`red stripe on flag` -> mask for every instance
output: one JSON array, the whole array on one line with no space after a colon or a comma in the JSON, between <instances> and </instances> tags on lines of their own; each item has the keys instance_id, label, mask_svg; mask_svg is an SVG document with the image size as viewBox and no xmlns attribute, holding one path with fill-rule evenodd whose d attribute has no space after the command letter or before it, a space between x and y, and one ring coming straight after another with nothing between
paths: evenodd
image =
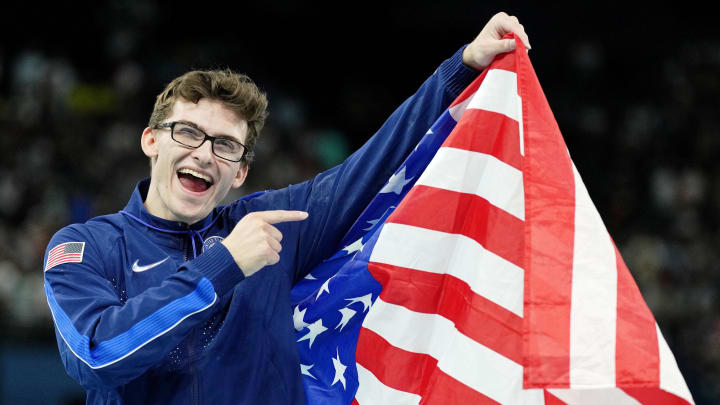
<instances>
[{"instance_id":1,"label":"red stripe on flag","mask_svg":"<svg viewBox=\"0 0 720 405\"><path fill-rule=\"evenodd\" d=\"M358 399L353 399L353 402L352 400L351 405L360 405L357 400Z\"/></svg>"},{"instance_id":2,"label":"red stripe on flag","mask_svg":"<svg viewBox=\"0 0 720 405\"><path fill-rule=\"evenodd\" d=\"M451 275L431 273L381 263L369 262L368 268L373 277L384 286L379 296L385 302L402 306L412 311L431 314L437 314L453 322L457 330L470 338L520 365L522 361L522 318L508 310L473 292L467 283Z\"/></svg>"},{"instance_id":3,"label":"red stripe on flag","mask_svg":"<svg viewBox=\"0 0 720 405\"><path fill-rule=\"evenodd\" d=\"M526 154L523 160L526 216L525 239L525 310L526 341L525 350L524 386L528 388L557 387L569 387L570 312L574 239L575 189L572 165L564 142L534 71L525 52L513 52L516 58L519 90L522 102Z\"/></svg>"},{"instance_id":4,"label":"red stripe on flag","mask_svg":"<svg viewBox=\"0 0 720 405\"><path fill-rule=\"evenodd\" d=\"M545 404L543 405L567 405L566 403L550 393L549 391L545 390L544 391L544 396Z\"/></svg>"},{"instance_id":5,"label":"red stripe on flag","mask_svg":"<svg viewBox=\"0 0 720 405\"><path fill-rule=\"evenodd\" d=\"M616 386L641 384L659 385L660 367L658 340L654 318L651 313L618 250L615 247L617 266L617 308L616 349Z\"/></svg>"},{"instance_id":6,"label":"red stripe on flag","mask_svg":"<svg viewBox=\"0 0 720 405\"><path fill-rule=\"evenodd\" d=\"M516 72L516 60L515 56L516 52L509 52L498 55L494 60L491 65L488 69L492 68L493 69L500 69L509 71Z\"/></svg>"},{"instance_id":7,"label":"red stripe on flag","mask_svg":"<svg viewBox=\"0 0 720 405\"><path fill-rule=\"evenodd\" d=\"M48 260L45 266L45 271L46 271L60 264L67 263L82 263L82 253L72 253L70 254L57 255L52 257L48 257Z\"/></svg>"},{"instance_id":8,"label":"red stripe on flag","mask_svg":"<svg viewBox=\"0 0 720 405\"><path fill-rule=\"evenodd\" d=\"M47 267L51 267L60 264L68 262L80 262L81 260L80 256L67 256L69 257L58 258L60 259L55 259L51 261L48 261L47 266Z\"/></svg>"},{"instance_id":9,"label":"red stripe on flag","mask_svg":"<svg viewBox=\"0 0 720 405\"><path fill-rule=\"evenodd\" d=\"M486 249L519 267L523 265L522 247L523 221L501 209L496 207L477 195L457 192L421 185L416 185L408 193L398 207L388 219L388 222L404 224L449 233L464 235L476 241Z\"/></svg>"},{"instance_id":10,"label":"red stripe on flag","mask_svg":"<svg viewBox=\"0 0 720 405\"><path fill-rule=\"evenodd\" d=\"M673 394L658 388L622 388L622 390L642 404L647 405L653 405L657 404L668 405L689 405L689 402Z\"/></svg>"},{"instance_id":11,"label":"red stripe on flag","mask_svg":"<svg viewBox=\"0 0 720 405\"><path fill-rule=\"evenodd\" d=\"M518 122L500 113L477 109L468 109L456 126L451 135L446 140L442 146L451 147L487 154L495 157L501 161L517 169L522 170L521 162L522 156L520 152L519 126Z\"/></svg>"},{"instance_id":12,"label":"red stripe on flag","mask_svg":"<svg viewBox=\"0 0 720 405\"><path fill-rule=\"evenodd\" d=\"M497 402L471 388L448 375L437 367L437 360L429 355L406 351L391 345L379 335L368 329L362 328L359 334L356 355L357 362L375 375L386 386L402 391L416 394L422 396L421 404L445 404L449 403L466 404L499 404Z\"/></svg>"},{"instance_id":13,"label":"red stripe on flag","mask_svg":"<svg viewBox=\"0 0 720 405\"><path fill-rule=\"evenodd\" d=\"M50 263L51 262L64 260L69 259L74 259L72 258L78 259L82 257L82 253L68 253L70 254L52 255L54 256L48 258L48 262Z\"/></svg>"}]
</instances>

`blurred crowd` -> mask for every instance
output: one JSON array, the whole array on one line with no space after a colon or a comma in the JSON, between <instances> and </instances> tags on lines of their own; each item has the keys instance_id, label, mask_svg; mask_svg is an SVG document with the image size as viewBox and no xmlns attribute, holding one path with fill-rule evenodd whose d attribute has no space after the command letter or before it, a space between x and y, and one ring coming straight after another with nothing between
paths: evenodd
<instances>
[{"instance_id":1,"label":"blurred crowd","mask_svg":"<svg viewBox=\"0 0 720 405\"><path fill-rule=\"evenodd\" d=\"M27 50L8 63L10 91L0 97L0 163L5 174L0 181L0 322L12 327L3 329L9 333L34 333L38 327L46 334L49 318L42 285L43 255L50 237L63 226L122 209L138 181L149 176L148 160L140 150L139 137L149 118L151 109L134 111L135 98L143 96L152 101L154 95L141 92L146 75L140 66L131 62L119 66L109 82L91 85L82 82L70 61L48 57L40 52ZM229 195L226 202L258 190L283 187L309 178L315 174L340 162L349 154L348 141L339 130L306 127L302 112L302 105L292 97L274 97L272 118L264 130L256 152L257 157L245 186ZM151 86L159 92L163 84Z\"/></svg>"},{"instance_id":2,"label":"blurred crowd","mask_svg":"<svg viewBox=\"0 0 720 405\"><path fill-rule=\"evenodd\" d=\"M714 157L720 153L720 115L716 112L720 90L720 42L715 38L682 41L672 53L645 54L635 48L618 51L599 38L574 41L544 57L540 50L531 51L537 72L575 162L607 226L659 324L698 403L720 403L720 166ZM139 137L148 120L154 97L172 77L183 72L171 57L164 65L141 63L136 56L143 41L122 30L112 32L106 44L112 49L96 56L106 60L107 71L89 75L81 60L37 46L17 47L5 52L0 46L0 196L0 338L54 342L52 328L42 286L43 255L49 238L64 225L122 209L138 180L149 175L148 159L140 152ZM266 80L259 85L269 93L271 116L258 144L257 157L245 186L228 196L228 201L256 190L281 187L303 180L340 162L373 131L391 111L388 106L401 100L383 96L381 102L368 95L367 83L355 80L345 84L336 103L357 117L343 125L317 121L309 96L281 90ZM184 52L210 52L199 43ZM409 95L414 89L405 87L400 94Z\"/></svg>"}]
</instances>

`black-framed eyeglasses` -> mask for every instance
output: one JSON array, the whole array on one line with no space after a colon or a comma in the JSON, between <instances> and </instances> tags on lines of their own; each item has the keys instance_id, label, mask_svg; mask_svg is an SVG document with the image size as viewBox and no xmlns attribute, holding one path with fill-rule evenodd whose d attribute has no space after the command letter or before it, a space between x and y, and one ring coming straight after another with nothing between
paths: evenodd
<instances>
[{"instance_id":1,"label":"black-framed eyeglasses","mask_svg":"<svg viewBox=\"0 0 720 405\"><path fill-rule=\"evenodd\" d=\"M187 123L178 121L173 122L163 123L155 125L153 129L160 129L169 128L171 131L171 138L175 141L185 146L192 148L199 148L208 139L211 143L211 149L213 154L218 157L233 162L241 162L245 157L248 149L241 143L235 140L228 138L211 136L199 129Z\"/></svg>"}]
</instances>

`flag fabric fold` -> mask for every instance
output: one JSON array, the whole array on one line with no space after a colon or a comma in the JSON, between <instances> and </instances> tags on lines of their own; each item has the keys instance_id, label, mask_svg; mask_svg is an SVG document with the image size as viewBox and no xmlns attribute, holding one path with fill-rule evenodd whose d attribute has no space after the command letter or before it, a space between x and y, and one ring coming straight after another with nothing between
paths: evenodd
<instances>
[{"instance_id":1,"label":"flag fabric fold","mask_svg":"<svg viewBox=\"0 0 720 405\"><path fill-rule=\"evenodd\" d=\"M342 249L311 272L292 291L299 354L308 403L319 404L610 404L694 404L671 352L591 200L570 156L522 43L517 39L517 51L501 55L448 108L358 219L342 243Z\"/></svg>"}]
</instances>

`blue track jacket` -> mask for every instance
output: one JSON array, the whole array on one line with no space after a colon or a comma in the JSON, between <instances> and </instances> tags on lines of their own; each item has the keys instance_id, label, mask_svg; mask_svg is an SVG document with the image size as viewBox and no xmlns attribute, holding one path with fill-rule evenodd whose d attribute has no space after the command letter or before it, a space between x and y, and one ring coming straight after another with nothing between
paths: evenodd
<instances>
[{"instance_id":1,"label":"blue track jacket","mask_svg":"<svg viewBox=\"0 0 720 405\"><path fill-rule=\"evenodd\" d=\"M377 133L342 164L298 185L248 196L229 205L217 207L207 218L190 226L150 215L143 206L150 181L141 180L123 211L65 227L52 237L45 256L44 288L54 322L60 354L67 372L85 388L89 404L305 404L295 338L289 294L292 285L339 248L338 243L361 212L441 113L478 73L461 64L462 49L443 63L418 91L396 110ZM279 262L245 278L227 249L219 243L248 212L279 209L309 211L308 220L276 224L284 236Z\"/></svg>"}]
</instances>

